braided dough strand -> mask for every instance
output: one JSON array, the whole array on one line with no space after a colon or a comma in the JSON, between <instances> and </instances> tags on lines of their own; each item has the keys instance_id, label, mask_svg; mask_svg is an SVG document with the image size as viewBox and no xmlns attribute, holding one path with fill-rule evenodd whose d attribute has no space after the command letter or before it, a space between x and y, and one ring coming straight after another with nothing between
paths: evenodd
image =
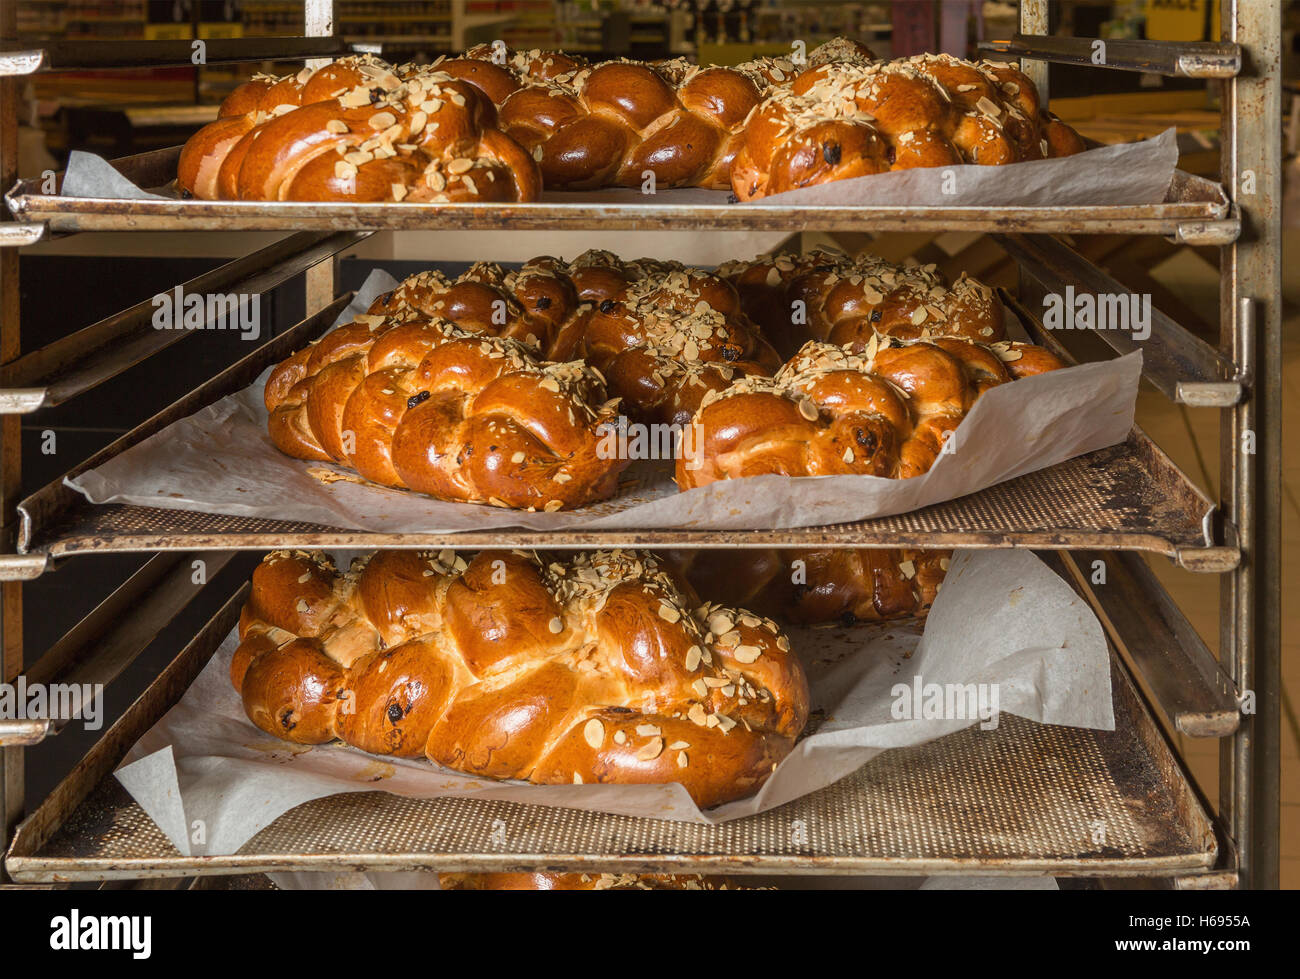
<instances>
[{"instance_id":1,"label":"braided dough strand","mask_svg":"<svg viewBox=\"0 0 1300 979\"><path fill-rule=\"evenodd\" d=\"M392 550L377 553L341 576L322 555L275 552L254 573L252 595L241 616L239 646L232 662L232 681L252 722L275 737L310 745L340 739L370 753L420 757L469 774L538 782L681 783L702 808L752 794L790 750L808 717L808 690L803 671L775 623L741 610L702 603L652 556L638 552L597 552L548 563L523 552L482 552L468 563L448 550L437 556Z\"/></svg>"}]
</instances>

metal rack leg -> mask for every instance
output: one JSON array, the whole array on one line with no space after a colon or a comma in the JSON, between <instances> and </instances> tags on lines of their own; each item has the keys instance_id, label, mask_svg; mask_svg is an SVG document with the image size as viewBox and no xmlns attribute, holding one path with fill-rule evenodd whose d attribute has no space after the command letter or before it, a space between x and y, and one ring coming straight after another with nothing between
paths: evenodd
<instances>
[{"instance_id":1,"label":"metal rack leg","mask_svg":"<svg viewBox=\"0 0 1300 979\"><path fill-rule=\"evenodd\" d=\"M16 509L21 487L21 419L17 416L0 417L0 551L13 552L16 523ZM17 359L20 351L18 249L0 247L0 364ZM22 669L22 590L19 582L8 582L0 585L0 682L11 683ZM0 78L0 187L10 188L17 179L18 157L18 100L21 78ZM7 843L23 811L24 769L22 747L0 748L0 841ZM0 4L0 39L17 39L16 4ZM5 876L0 867L0 881Z\"/></svg>"},{"instance_id":2,"label":"metal rack leg","mask_svg":"<svg viewBox=\"0 0 1300 979\"><path fill-rule=\"evenodd\" d=\"M305 315L310 316L327 306L337 296L336 262L333 256L306 271L305 280ZM335 33L333 0L304 0L304 35L309 36L331 36ZM330 59L307 61L308 67L319 67L328 63Z\"/></svg>"},{"instance_id":3,"label":"metal rack leg","mask_svg":"<svg viewBox=\"0 0 1300 979\"><path fill-rule=\"evenodd\" d=\"M1221 289L1221 345L1249 373L1250 396L1229 412L1221 431L1223 514L1238 531L1243 555L1241 566L1224 580L1221 619L1221 659L1241 690L1254 692L1256 713L1244 717L1239 733L1222 747L1220 770L1220 812L1238 847L1242 887L1269 888L1278 886L1280 814L1280 597L1281 315L1280 302L1281 108L1280 67L1281 0L1222 0L1222 37L1243 47L1243 72L1225 83L1221 178L1242 213L1242 233L1238 241L1223 249Z\"/></svg>"},{"instance_id":4,"label":"metal rack leg","mask_svg":"<svg viewBox=\"0 0 1300 979\"><path fill-rule=\"evenodd\" d=\"M1050 13L1048 0L1021 0L1020 11L1020 33L1027 35L1048 35L1050 31ZM1046 105L1049 99L1048 79L1049 63L1042 61L1029 61L1023 63L1023 70L1038 89L1042 103Z\"/></svg>"}]
</instances>

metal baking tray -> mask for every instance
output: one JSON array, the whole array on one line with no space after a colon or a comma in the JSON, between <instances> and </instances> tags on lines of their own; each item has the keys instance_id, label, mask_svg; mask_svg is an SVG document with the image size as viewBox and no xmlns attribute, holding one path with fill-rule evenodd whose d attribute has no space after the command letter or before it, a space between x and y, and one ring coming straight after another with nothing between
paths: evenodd
<instances>
[{"instance_id":1,"label":"metal baking tray","mask_svg":"<svg viewBox=\"0 0 1300 979\"><path fill-rule=\"evenodd\" d=\"M1116 728L1111 732L1042 725L1005 715L996 731L970 729L915 748L890 750L832 786L766 813L712 826L480 800L412 800L381 792L350 793L316 800L286 812L233 855L183 857L111 774L128 748L176 702L236 621L247 592L245 585L129 709L44 803L18 827L5 866L16 881L37 883L145 877L180 877L296 870L534 870L919 875L1179 876L1207 872L1217 860L1218 846L1210 819L1118 659L1111 657Z\"/></svg>"},{"instance_id":2,"label":"metal baking tray","mask_svg":"<svg viewBox=\"0 0 1300 979\"><path fill-rule=\"evenodd\" d=\"M381 534L293 522L128 505L93 505L59 478L20 503L19 554L57 559L85 553L338 547L439 549L443 547L706 547L819 546L977 548L1011 547L1132 550L1160 553L1191 569L1218 572L1235 567L1240 552L1215 544L1212 527L1215 506L1143 432L1135 428L1125 442L945 503L900 515L831 526L760 531L660 530L543 532L509 529L451 534ZM95 467L170 424L246 386L266 368L327 331L349 296L345 296L271 341L73 469L69 477ZM1055 346L1050 333L1038 338Z\"/></svg>"},{"instance_id":3,"label":"metal baking tray","mask_svg":"<svg viewBox=\"0 0 1300 979\"><path fill-rule=\"evenodd\" d=\"M195 230L332 230L522 229L753 230L800 231L812 227L825 231L944 231L1163 234L1198 244L1225 244L1236 239L1241 226L1220 184L1179 171L1163 204L1130 206L1014 207L780 206L685 203L682 198L696 195L668 190L630 203L610 203L601 192L550 195L541 202L525 204L372 204L277 202L219 202L192 200L118 200L66 197L43 193L40 179L20 181L5 198L18 221L47 224L52 231ZM160 188L174 180L179 146L115 160L112 164L140 188Z\"/></svg>"}]
</instances>

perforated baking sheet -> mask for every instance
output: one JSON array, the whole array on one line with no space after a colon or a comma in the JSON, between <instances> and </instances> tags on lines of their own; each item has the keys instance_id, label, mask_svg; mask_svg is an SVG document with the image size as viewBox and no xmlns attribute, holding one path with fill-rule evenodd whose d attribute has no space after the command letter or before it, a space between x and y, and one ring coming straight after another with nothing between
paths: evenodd
<instances>
[{"instance_id":1,"label":"perforated baking sheet","mask_svg":"<svg viewBox=\"0 0 1300 979\"><path fill-rule=\"evenodd\" d=\"M914 748L889 751L829 787L767 812L713 826L472 799L415 800L378 792L329 796L288 811L230 856L184 857L109 773L128 745L181 695L183 677L197 672L237 615L241 594L204 631L202 643L188 648L90 756L19 829L5 865L16 880L31 882L309 870L487 870L546 869L603 871L925 875L932 874L1175 875L1212 868L1218 849L1208 818L1117 659L1111 658L1116 727L1110 732L1036 724L1008 715L994 732L972 728Z\"/></svg>"},{"instance_id":2,"label":"perforated baking sheet","mask_svg":"<svg viewBox=\"0 0 1300 979\"><path fill-rule=\"evenodd\" d=\"M952 501L902 515L833 526L765 531L566 531L560 535L511 529L451 534L378 534L289 522L116 504L96 506L77 500L50 525L42 525L40 509L24 506L33 516L31 543L24 550L60 557L90 552L174 549L267 549L282 547L592 547L802 546L825 545L858 546L1096 548L1148 550L1174 557L1196 554L1218 561L1234 562L1236 556L1208 549L1204 523L1213 506L1141 432L1135 431L1126 442Z\"/></svg>"}]
</instances>

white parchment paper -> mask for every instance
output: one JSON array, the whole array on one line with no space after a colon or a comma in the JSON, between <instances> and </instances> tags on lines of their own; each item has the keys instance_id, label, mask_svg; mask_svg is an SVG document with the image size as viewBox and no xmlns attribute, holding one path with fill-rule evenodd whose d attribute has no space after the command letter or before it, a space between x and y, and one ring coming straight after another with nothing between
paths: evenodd
<instances>
[{"instance_id":1,"label":"white parchment paper","mask_svg":"<svg viewBox=\"0 0 1300 979\"><path fill-rule=\"evenodd\" d=\"M961 683L996 689L999 710L1043 723L1113 730L1107 645L1095 615L1070 587L1028 551L958 551L922 632L915 624L790 630L792 646L804 656L817 722L756 795L701 813L680 785L534 785L477 778L442 769L424 760L373 756L341 744L312 747L283 743L250 724L227 675L238 637L232 633L179 702L129 750L116 776L183 854L231 854L283 812L313 799L342 792L381 790L412 797L472 797L713 824L770 809L835 782L886 749L919 744L976 724L998 723L1000 719L906 717L914 700L894 688ZM203 847L192 843L189 828L202 819L207 835Z\"/></svg>"},{"instance_id":2,"label":"white parchment paper","mask_svg":"<svg viewBox=\"0 0 1300 979\"><path fill-rule=\"evenodd\" d=\"M1171 128L1157 136L1136 142L1096 148L1068 157L996 166L963 165L903 170L827 183L774 195L736 206L943 206L947 207L1132 205L1163 203L1179 158L1176 129ZM153 194L135 186L101 158L77 150L70 155L61 194L84 198L143 199L176 198L175 187L155 188ZM541 202L579 202L598 206L612 204L681 204L721 205L730 200L728 192L683 187L645 196L637 189L619 188L584 192L544 191Z\"/></svg>"},{"instance_id":3,"label":"white parchment paper","mask_svg":"<svg viewBox=\"0 0 1300 979\"><path fill-rule=\"evenodd\" d=\"M686 528L705 529L773 529L830 524L891 515L949 500L1124 440L1132 427L1142 360L1139 351L1113 360L1077 366L995 387L984 394L948 441L953 451L942 455L927 474L907 480L855 475L820 477L760 476L720 482L683 492L677 490L671 462L634 462L618 495L612 500L567 512L535 513L433 499L414 492L361 483L344 467L294 459L279 452L269 437L263 391L270 368L249 387L175 423L96 468L64 481L94 504L121 503L306 523L384 533L452 533L518 527L534 530ZM336 322L348 322L397 281L376 269ZM321 475L338 474L346 478L328 483Z\"/></svg>"}]
</instances>

